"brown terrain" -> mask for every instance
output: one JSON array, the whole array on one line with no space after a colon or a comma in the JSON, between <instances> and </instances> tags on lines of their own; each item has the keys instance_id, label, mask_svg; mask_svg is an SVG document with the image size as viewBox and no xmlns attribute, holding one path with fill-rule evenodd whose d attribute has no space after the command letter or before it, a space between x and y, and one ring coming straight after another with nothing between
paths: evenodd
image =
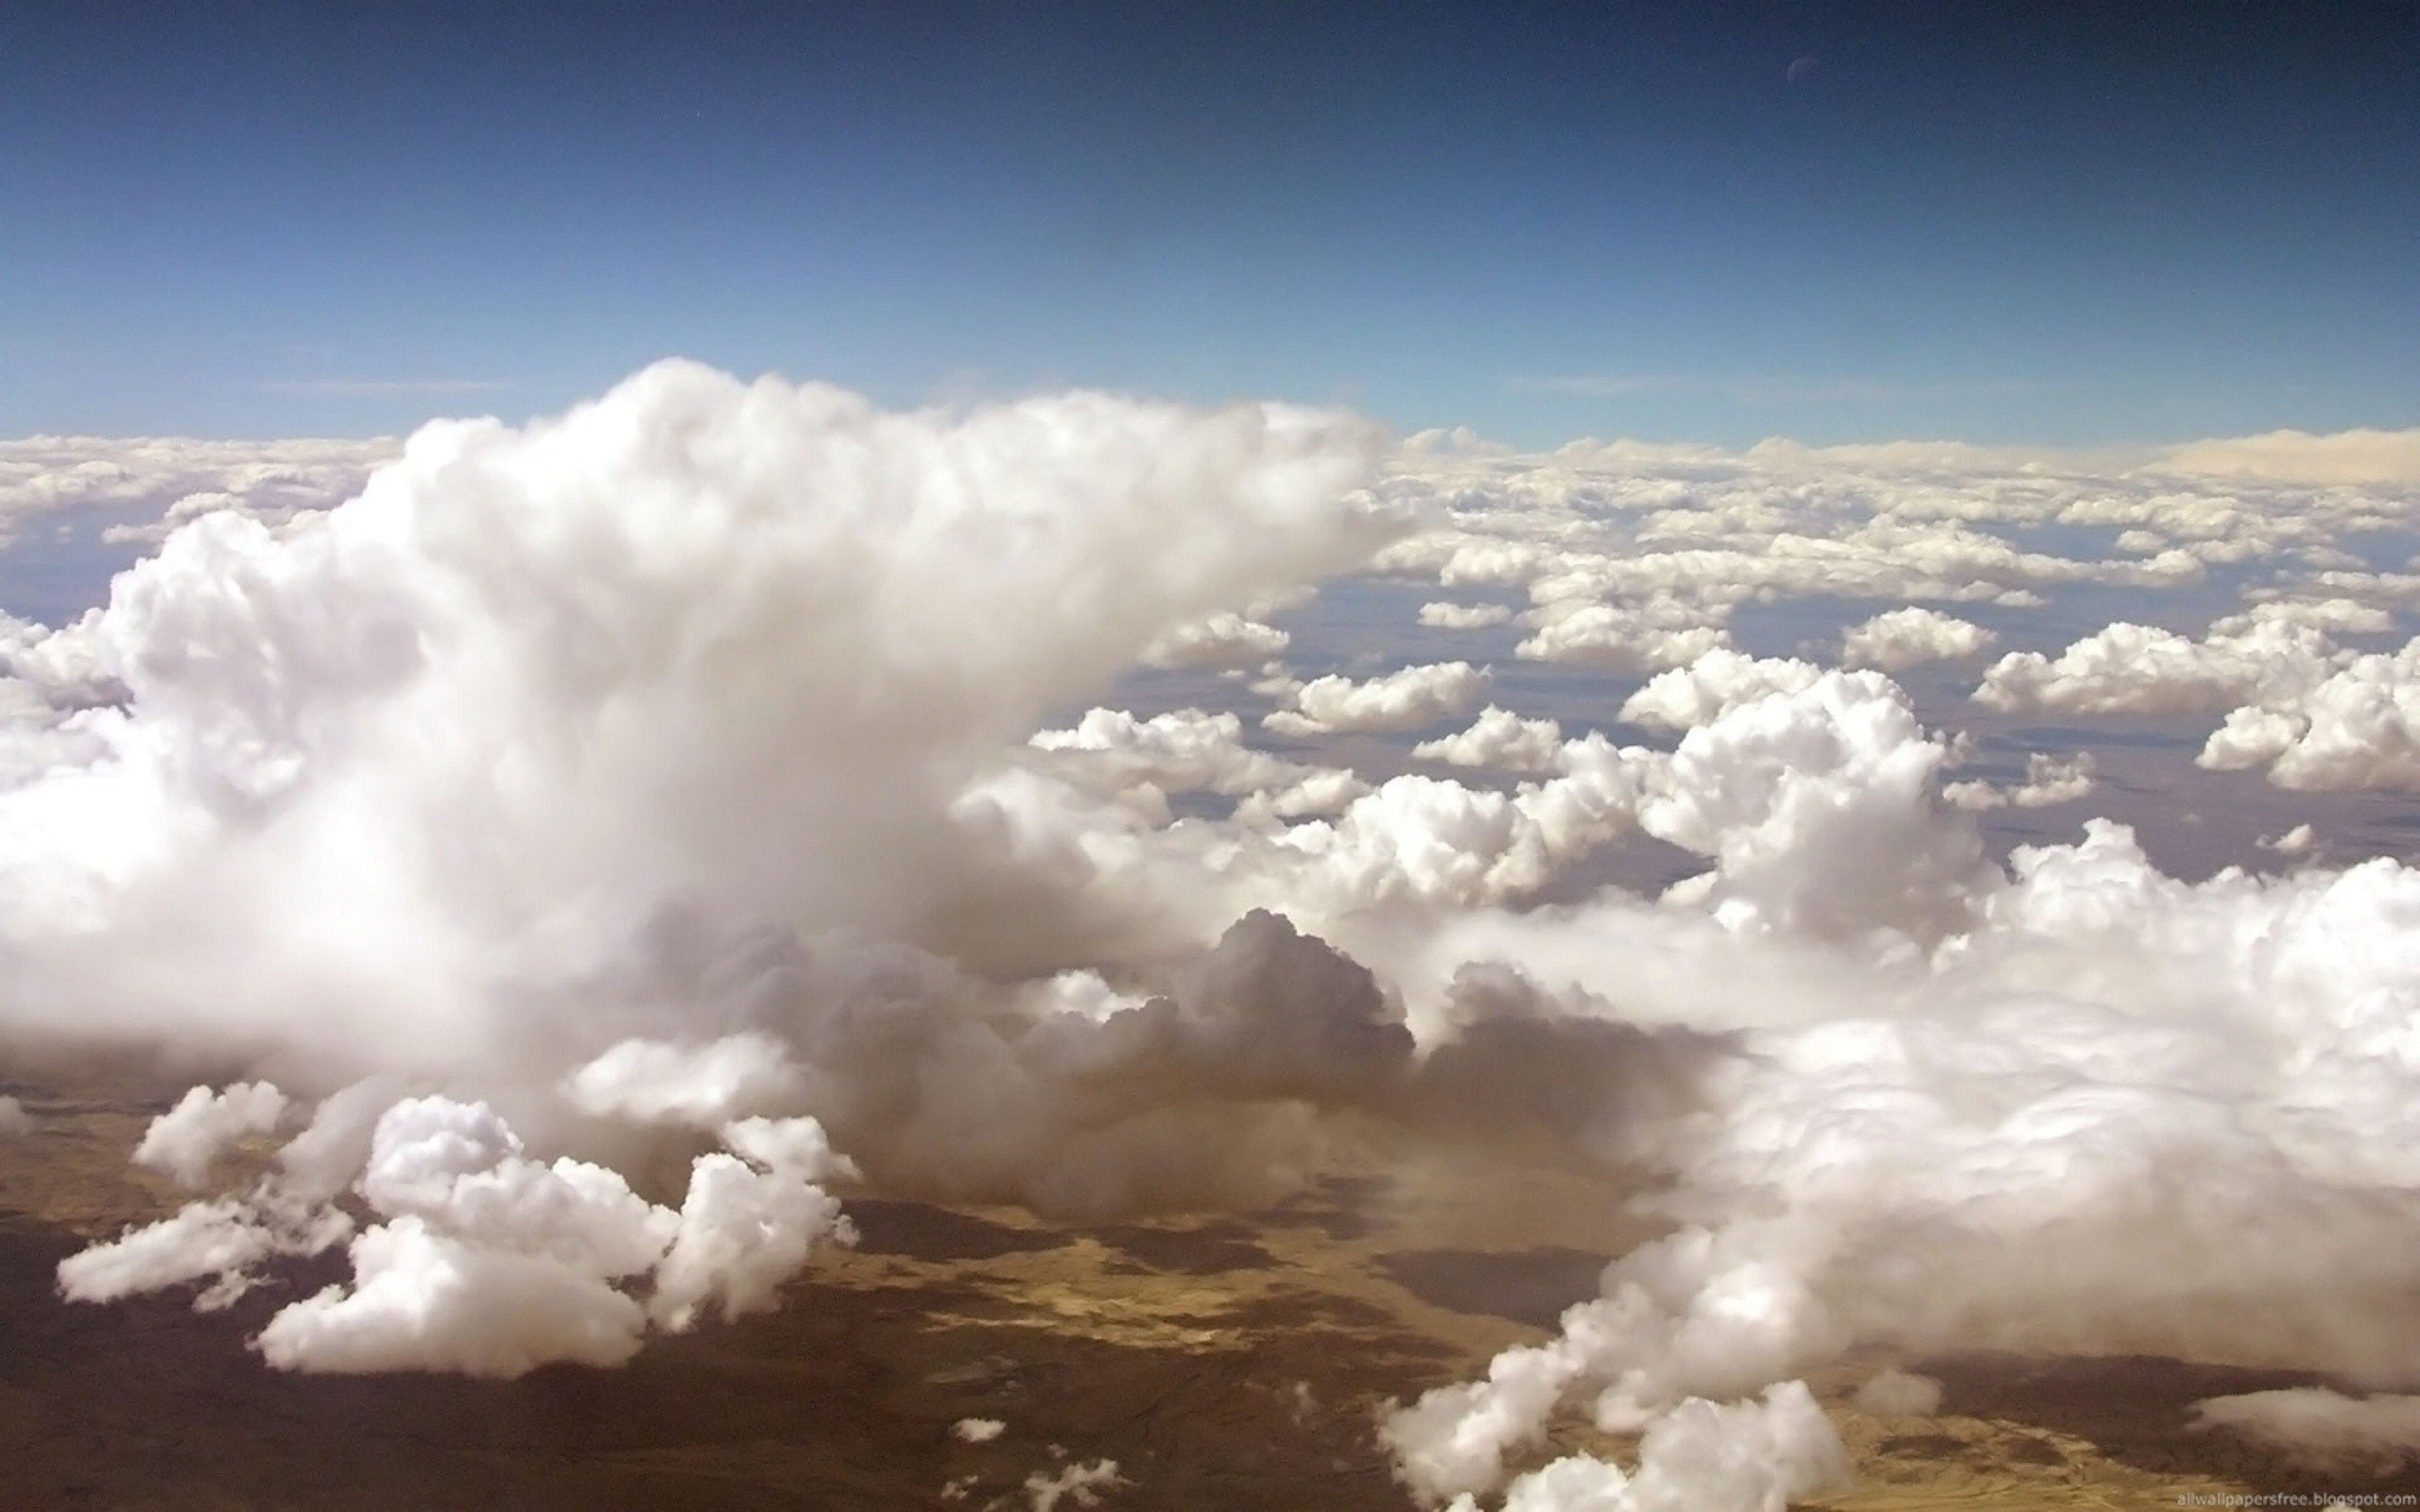
<instances>
[{"instance_id":1,"label":"brown terrain","mask_svg":"<svg viewBox=\"0 0 2420 1512\"><path fill-rule=\"evenodd\" d=\"M822 1258L777 1313L653 1342L624 1370L551 1367L509 1383L431 1376L295 1377L268 1371L243 1343L285 1298L332 1278L330 1265L300 1268L218 1314L195 1314L180 1296L109 1307L69 1306L53 1293L52 1267L84 1241L173 1209L177 1194L125 1163L153 1106L18 1090L38 1127L0 1145L0 1509L455 1512L487 1508L752 1509L1032 1506L1027 1478L1106 1456L1123 1481L1099 1492L1101 1506L1325 1511L1410 1507L1371 1433L1385 1402L1475 1372L1503 1345L1540 1338L1561 1307L1590 1293L1604 1258L1626 1241L1605 1192L1565 1175L1491 1183L1486 1209L1426 1196L1415 1207L1377 1180L1335 1180L1269 1213L1083 1227L1047 1226L1018 1211L963 1209L859 1195L850 1205L864 1242ZM1880 1360L1854 1360L1813 1381L1857 1456L1858 1486L1821 1503L1843 1512L1946 1506L2171 1508L2188 1494L2420 1492L2420 1474L2389 1481L2311 1470L2186 1426L2191 1400L2308 1379L2147 1360L2042 1361L1978 1357L1907 1362L1945 1382L1942 1415L1882 1423L1845 1400ZM1509 1205L1542 1242L1515 1251L1490 1245ZM1544 1452L1628 1447L1574 1426ZM1006 1424L989 1442L962 1443L951 1429L966 1417Z\"/></svg>"}]
</instances>

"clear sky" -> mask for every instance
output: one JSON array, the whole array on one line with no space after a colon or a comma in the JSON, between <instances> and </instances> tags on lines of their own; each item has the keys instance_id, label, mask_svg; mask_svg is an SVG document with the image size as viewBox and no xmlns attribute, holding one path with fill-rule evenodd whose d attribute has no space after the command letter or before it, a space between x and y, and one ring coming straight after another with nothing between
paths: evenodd
<instances>
[{"instance_id":1,"label":"clear sky","mask_svg":"<svg viewBox=\"0 0 2420 1512\"><path fill-rule=\"evenodd\" d=\"M664 353L844 382L897 403L1080 383L1210 401L1245 394L1351 403L1401 428L1461 423L1524 444L1616 434L1728 442L1930 436L2065 444L2420 421L2420 7L2398 6L1081 6L12 4L0 9L0 431L266 435L392 432L435 413L553 409Z\"/></svg>"}]
</instances>

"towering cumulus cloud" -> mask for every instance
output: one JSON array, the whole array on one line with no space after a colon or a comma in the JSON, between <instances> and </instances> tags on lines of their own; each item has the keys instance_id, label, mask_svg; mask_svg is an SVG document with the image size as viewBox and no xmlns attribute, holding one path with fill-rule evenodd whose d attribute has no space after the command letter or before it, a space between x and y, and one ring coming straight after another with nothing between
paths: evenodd
<instances>
[{"instance_id":1,"label":"towering cumulus cloud","mask_svg":"<svg viewBox=\"0 0 2420 1512\"><path fill-rule=\"evenodd\" d=\"M849 393L668 362L555 421L432 424L341 506L272 528L239 511L202 515L115 582L107 606L57 634L13 630L0 826L0 1028L20 1046L141 1043L208 1064L249 1062L321 1106L308 1128L255 1184L79 1257L61 1271L68 1295L99 1298L209 1276L223 1299L274 1256L328 1247L353 1225L325 1200L352 1184L374 1221L352 1240L353 1281L280 1312L259 1345L281 1366L348 1370L418 1366L509 1375L548 1359L620 1360L645 1330L761 1307L816 1242L844 1230L819 1184L840 1173L809 1106L873 1121L885 1090L848 1074L873 1042L1013 1005L981 973L1011 950L1050 953L999 901L1050 890L959 798L1053 708L1091 694L1167 634L1354 564L1385 540L1386 526L1349 498L1375 460L1375 433L1339 416L1253 405L1209 413L1080 393L961 413L888 413ZM195 1092L155 1126L139 1158L199 1186L236 1139L271 1130L285 1103L267 1083ZM603 1163L524 1154L523 1133L550 1144L713 1140L673 1207L651 1202Z\"/></svg>"}]
</instances>

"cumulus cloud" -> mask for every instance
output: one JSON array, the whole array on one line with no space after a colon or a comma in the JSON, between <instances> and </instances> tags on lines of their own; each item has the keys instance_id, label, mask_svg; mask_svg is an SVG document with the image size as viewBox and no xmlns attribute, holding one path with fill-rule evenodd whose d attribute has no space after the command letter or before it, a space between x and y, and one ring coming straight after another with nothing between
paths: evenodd
<instances>
[{"instance_id":1,"label":"cumulus cloud","mask_svg":"<svg viewBox=\"0 0 2420 1512\"><path fill-rule=\"evenodd\" d=\"M1252 666L1266 662L1280 655L1290 643L1290 636L1283 630L1227 610L1205 618L1174 627L1155 638L1142 652L1142 660L1149 665L1166 668Z\"/></svg>"},{"instance_id":2,"label":"cumulus cloud","mask_svg":"<svg viewBox=\"0 0 2420 1512\"><path fill-rule=\"evenodd\" d=\"M1911 607L1882 613L1848 628L1842 635L1841 664L1848 666L1871 666L1893 672L1929 662L1962 659L1982 653L1997 641L1996 635L1966 621L1932 610Z\"/></svg>"},{"instance_id":3,"label":"cumulus cloud","mask_svg":"<svg viewBox=\"0 0 2420 1512\"><path fill-rule=\"evenodd\" d=\"M1358 682L1338 675L1324 676L1292 689L1289 707L1265 716L1263 726L1285 734L1299 736L1341 732L1377 732L1414 730L1466 712L1488 687L1488 672L1464 662L1415 665Z\"/></svg>"},{"instance_id":4,"label":"cumulus cloud","mask_svg":"<svg viewBox=\"0 0 2420 1512\"><path fill-rule=\"evenodd\" d=\"M647 1202L613 1169L562 1156L545 1162L528 1157L517 1133L488 1105L427 1096L397 1100L377 1117L354 1190L377 1221L358 1232L332 1191L268 1177L244 1194L190 1203L176 1214L71 1256L59 1266L60 1291L73 1301L102 1302L206 1280L196 1306L219 1307L246 1291L272 1258L320 1253L350 1235L350 1279L279 1309L253 1342L278 1369L341 1373L429 1370L510 1378L553 1361L613 1366L636 1352L650 1324L676 1332L693 1327L710 1306L727 1318L766 1308L819 1245L853 1241L838 1203L817 1183L855 1175L812 1118L740 1120L721 1131L728 1149L699 1156L678 1211Z\"/></svg>"},{"instance_id":5,"label":"cumulus cloud","mask_svg":"<svg viewBox=\"0 0 2420 1512\"><path fill-rule=\"evenodd\" d=\"M2198 757L2201 765L2221 770L2265 768L2270 781L2283 787L2308 790L2365 788L2420 791L2420 641L2394 653L2353 656L2325 677L2300 686L2266 689L2258 700L2231 710Z\"/></svg>"},{"instance_id":6,"label":"cumulus cloud","mask_svg":"<svg viewBox=\"0 0 2420 1512\"><path fill-rule=\"evenodd\" d=\"M124 699L74 719L94 754L0 792L0 874L13 901L0 933L16 967L9 1019L66 1035L300 1046L351 1069L441 1070L536 1049L572 985L612 978L617 1009L588 1008L556 1044L584 1057L676 1008L684 919L739 937L762 923L976 950L948 921L982 916L967 890L1034 891L978 867L954 804L967 781L1024 739L1045 711L1102 685L1165 629L1354 563L1388 528L1347 496L1374 454L1369 431L1334 416L1251 405L1210 414L1080 394L959 414L887 414L838 389L733 379L677 362L648 369L598 402L520 431L489 421L430 425L354 500L277 536L235 515L197 520L116 583L109 607L62 636L110 672Z\"/></svg>"},{"instance_id":7,"label":"cumulus cloud","mask_svg":"<svg viewBox=\"0 0 2420 1512\"><path fill-rule=\"evenodd\" d=\"M1560 726L1552 719L1525 719L1508 710L1493 706L1483 710L1472 726L1458 733L1421 744L1414 748L1414 756L1457 765L1522 773L1536 773L1554 770L1560 760L1564 740Z\"/></svg>"},{"instance_id":8,"label":"cumulus cloud","mask_svg":"<svg viewBox=\"0 0 2420 1512\"><path fill-rule=\"evenodd\" d=\"M780 1040L763 1032L746 1032L691 1047L640 1038L620 1042L573 1073L563 1086L568 1100L584 1112L645 1123L672 1123L708 1130L740 1118L798 1108L804 1094L804 1077Z\"/></svg>"},{"instance_id":9,"label":"cumulus cloud","mask_svg":"<svg viewBox=\"0 0 2420 1512\"><path fill-rule=\"evenodd\" d=\"M2095 784L2096 761L2089 750L2064 758L2042 752L2029 753L2023 781L2011 787L1999 787L1979 780L1950 783L1943 788L1943 797L1953 805L1975 810L1988 810L2005 807L2036 808L2074 801L2090 794Z\"/></svg>"},{"instance_id":10,"label":"cumulus cloud","mask_svg":"<svg viewBox=\"0 0 2420 1512\"><path fill-rule=\"evenodd\" d=\"M1776 693L1796 693L1815 684L1822 671L1809 662L1782 659L1756 659L1730 649L1716 649L1653 676L1623 704L1618 717L1630 724L1684 730L1711 722L1734 707Z\"/></svg>"},{"instance_id":11,"label":"cumulus cloud","mask_svg":"<svg viewBox=\"0 0 2420 1512\"><path fill-rule=\"evenodd\" d=\"M2228 1432L2324 1469L2356 1469L2375 1474L2385 1474L2420 1456L2420 1397L2383 1395L2353 1397L2322 1387L2303 1387L2208 1399L2193 1404L2198 1428Z\"/></svg>"},{"instance_id":12,"label":"cumulus cloud","mask_svg":"<svg viewBox=\"0 0 2420 1512\"><path fill-rule=\"evenodd\" d=\"M1514 616L1512 609L1501 605L1469 605L1448 601L1431 601L1422 605L1417 617L1418 623L1426 627L1460 629L1486 627L1509 622Z\"/></svg>"},{"instance_id":13,"label":"cumulus cloud","mask_svg":"<svg viewBox=\"0 0 2420 1512\"><path fill-rule=\"evenodd\" d=\"M1860 1411L1881 1418L1927 1417L1938 1412L1942 1398L1942 1384L1932 1378L1893 1368L1882 1370L1860 1384L1852 1400Z\"/></svg>"},{"instance_id":14,"label":"cumulus cloud","mask_svg":"<svg viewBox=\"0 0 2420 1512\"><path fill-rule=\"evenodd\" d=\"M189 1190L206 1185L213 1167L229 1149L245 1138L272 1131L285 1113L288 1099L274 1086L266 1082L234 1084L216 1092L205 1087L193 1088L170 1110L153 1119L132 1156L133 1163L166 1175Z\"/></svg>"},{"instance_id":15,"label":"cumulus cloud","mask_svg":"<svg viewBox=\"0 0 2420 1512\"><path fill-rule=\"evenodd\" d=\"M1087 1462L1070 1462L1055 1471L1035 1471L1023 1483L1033 1512L1053 1512L1063 1500L1086 1508L1100 1505L1102 1491L1130 1484L1120 1473L1117 1463L1105 1457Z\"/></svg>"},{"instance_id":16,"label":"cumulus cloud","mask_svg":"<svg viewBox=\"0 0 2420 1512\"><path fill-rule=\"evenodd\" d=\"M370 472L397 454L399 443L390 438L236 441L169 438L36 437L0 441L0 549L38 519L73 512L98 515L113 539L153 541L184 521L216 510L234 510L274 524L334 505L357 492Z\"/></svg>"}]
</instances>

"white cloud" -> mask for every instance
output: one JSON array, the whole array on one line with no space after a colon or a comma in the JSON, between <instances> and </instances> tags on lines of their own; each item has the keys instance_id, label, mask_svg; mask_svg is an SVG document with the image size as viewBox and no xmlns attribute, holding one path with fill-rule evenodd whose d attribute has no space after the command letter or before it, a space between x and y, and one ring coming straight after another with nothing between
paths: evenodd
<instances>
[{"instance_id":1,"label":"white cloud","mask_svg":"<svg viewBox=\"0 0 2420 1512\"><path fill-rule=\"evenodd\" d=\"M1980 654L1996 642L1996 635L1966 621L1927 609L1913 607L1884 612L1847 629L1842 636L1841 665L1871 666L1893 672L1928 662L1962 659Z\"/></svg>"},{"instance_id":2,"label":"white cloud","mask_svg":"<svg viewBox=\"0 0 2420 1512\"><path fill-rule=\"evenodd\" d=\"M1232 611L1221 611L1203 619L1171 628L1152 641L1140 655L1144 663L1163 668L1256 666L1280 655L1291 642L1288 633Z\"/></svg>"},{"instance_id":3,"label":"white cloud","mask_svg":"<svg viewBox=\"0 0 2420 1512\"><path fill-rule=\"evenodd\" d=\"M1422 605L1417 617L1418 624L1426 627L1458 629L1478 628L1507 623L1513 617L1513 610L1502 605L1468 605L1446 601L1431 601Z\"/></svg>"},{"instance_id":4,"label":"white cloud","mask_svg":"<svg viewBox=\"0 0 2420 1512\"><path fill-rule=\"evenodd\" d=\"M1941 1383L1932 1378L1888 1367L1861 1383L1852 1399L1858 1410L1879 1418L1928 1417L1939 1411L1943 1393Z\"/></svg>"},{"instance_id":5,"label":"white cloud","mask_svg":"<svg viewBox=\"0 0 2420 1512\"><path fill-rule=\"evenodd\" d=\"M1082 1507L1099 1506L1102 1491L1131 1484L1120 1474L1117 1463L1105 1457L1087 1462L1070 1462L1056 1471L1035 1471L1023 1483L1033 1512L1053 1512L1063 1499Z\"/></svg>"},{"instance_id":6,"label":"white cloud","mask_svg":"<svg viewBox=\"0 0 2420 1512\"><path fill-rule=\"evenodd\" d=\"M2240 476L2269 481L2325 484L2420 485L2420 429L2395 431L2359 429L2323 435L2287 429L2249 437L2192 442L2169 450L2159 465L2180 472Z\"/></svg>"},{"instance_id":7,"label":"white cloud","mask_svg":"<svg viewBox=\"0 0 2420 1512\"><path fill-rule=\"evenodd\" d=\"M1560 763L1564 742L1561 727L1552 719L1526 719L1506 709L1491 706L1481 712L1472 726L1458 733L1421 744L1414 748L1414 756L1457 765L1529 774L1553 771Z\"/></svg>"},{"instance_id":8,"label":"white cloud","mask_svg":"<svg viewBox=\"0 0 2420 1512\"><path fill-rule=\"evenodd\" d=\"M1796 693L1813 685L1822 670L1807 662L1793 660L1752 658L1725 648L1709 651L1680 666L1657 673L1625 702L1618 716L1625 722L1651 728L1685 730L1707 724L1737 705L1778 693Z\"/></svg>"},{"instance_id":9,"label":"white cloud","mask_svg":"<svg viewBox=\"0 0 2420 1512\"><path fill-rule=\"evenodd\" d=\"M2087 796L2094 789L2096 763L2089 750L2063 758L2041 752L2029 753L2024 780L2014 787L2001 788L1979 780L1945 784L1942 797L1953 805L1975 810L1988 810L2005 807L2037 808L2073 801Z\"/></svg>"},{"instance_id":10,"label":"white cloud","mask_svg":"<svg viewBox=\"0 0 2420 1512\"><path fill-rule=\"evenodd\" d=\"M1377 732L1414 730L1468 711L1488 687L1489 673L1465 662L1415 665L1359 682L1332 674L1300 685L1291 695L1291 706L1264 717L1264 727L1295 736L1340 732Z\"/></svg>"},{"instance_id":11,"label":"white cloud","mask_svg":"<svg viewBox=\"0 0 2420 1512\"><path fill-rule=\"evenodd\" d=\"M795 1109L804 1095L804 1076L777 1038L752 1031L693 1046L638 1039L620 1042L573 1073L563 1084L567 1099L585 1112L646 1123L672 1123L707 1130L742 1117Z\"/></svg>"},{"instance_id":12,"label":"white cloud","mask_svg":"<svg viewBox=\"0 0 2420 1512\"><path fill-rule=\"evenodd\" d=\"M372 469L395 455L400 444L392 438L231 441L171 438L39 437L0 441L0 548L37 520L72 511L107 516L114 539L158 540L166 527L213 509L235 509L272 523L333 506L356 492Z\"/></svg>"},{"instance_id":13,"label":"white cloud","mask_svg":"<svg viewBox=\"0 0 2420 1512\"><path fill-rule=\"evenodd\" d=\"M132 1156L133 1163L166 1175L182 1186L194 1190L205 1185L215 1164L241 1139L272 1131L285 1113L288 1099L274 1086L266 1082L233 1084L216 1093L206 1087L194 1087L168 1111L153 1118Z\"/></svg>"},{"instance_id":14,"label":"white cloud","mask_svg":"<svg viewBox=\"0 0 2420 1512\"><path fill-rule=\"evenodd\" d=\"M2325 1388L2308 1386L2203 1400L2193 1405L2198 1428L2228 1432L2322 1469L2384 1474L2420 1457L2420 1397L2383 1395L2356 1398Z\"/></svg>"}]
</instances>

